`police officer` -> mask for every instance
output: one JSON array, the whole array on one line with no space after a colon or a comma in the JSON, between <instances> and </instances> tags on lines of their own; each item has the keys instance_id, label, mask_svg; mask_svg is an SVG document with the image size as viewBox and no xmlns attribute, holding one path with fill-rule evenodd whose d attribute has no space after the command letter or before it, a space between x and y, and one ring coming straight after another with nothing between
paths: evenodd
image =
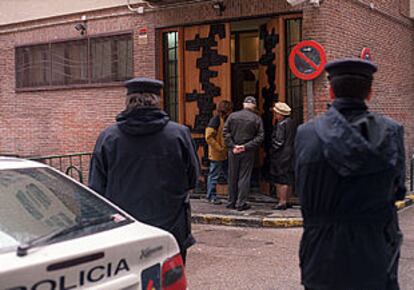
<instances>
[{"instance_id":1,"label":"police officer","mask_svg":"<svg viewBox=\"0 0 414 290\"><path fill-rule=\"evenodd\" d=\"M397 272L399 252L402 236L399 232L395 201L404 199L406 190L405 185L403 127L391 119L369 111L365 103L372 96L371 89L374 74L377 70L377 66L368 61L357 59L344 59L327 63L326 68L330 85L330 95L334 102L325 114L299 127L295 142L296 189L300 197L302 214L304 219L304 230L300 247L300 261L302 284L308 289L365 290L398 289Z\"/></svg>"},{"instance_id":2,"label":"police officer","mask_svg":"<svg viewBox=\"0 0 414 290\"><path fill-rule=\"evenodd\" d=\"M188 191L194 188L199 172L199 165L195 150L192 144L190 132L188 128L171 121L167 114L160 109L160 91L164 85L161 81L144 78L136 78L125 82L127 88L126 107L116 118L116 123L104 130L97 139L90 165L89 180L89 187L106 197L128 212L138 220L171 232L178 242L184 261L186 257L186 249L192 245L195 241L191 234Z\"/></svg>"}]
</instances>

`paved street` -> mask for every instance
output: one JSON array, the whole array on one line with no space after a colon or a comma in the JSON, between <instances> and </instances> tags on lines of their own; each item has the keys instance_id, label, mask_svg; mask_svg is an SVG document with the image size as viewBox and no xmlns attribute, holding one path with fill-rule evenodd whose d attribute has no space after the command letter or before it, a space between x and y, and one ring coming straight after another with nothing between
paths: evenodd
<instances>
[{"instance_id":1,"label":"paved street","mask_svg":"<svg viewBox=\"0 0 414 290\"><path fill-rule=\"evenodd\" d=\"M194 233L199 243L189 251L187 274L190 289L202 290L207 289L215 290L228 289L248 289L262 290L278 289L287 290L303 289L300 285L300 279L297 255L302 228L282 229L242 228L207 225L194 225ZM400 262L400 284L402 290L414 289L414 223L414 207L400 211L401 226L405 235L405 239Z\"/></svg>"}]
</instances>

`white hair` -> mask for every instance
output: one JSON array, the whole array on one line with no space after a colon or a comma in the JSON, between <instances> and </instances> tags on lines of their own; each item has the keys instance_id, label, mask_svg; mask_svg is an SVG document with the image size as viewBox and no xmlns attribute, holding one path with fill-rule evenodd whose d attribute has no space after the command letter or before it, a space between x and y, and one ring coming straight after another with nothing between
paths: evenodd
<instances>
[{"instance_id":1,"label":"white hair","mask_svg":"<svg viewBox=\"0 0 414 290\"><path fill-rule=\"evenodd\" d=\"M243 103L243 108L246 109L250 109L252 110L256 108L256 104L248 103Z\"/></svg>"}]
</instances>

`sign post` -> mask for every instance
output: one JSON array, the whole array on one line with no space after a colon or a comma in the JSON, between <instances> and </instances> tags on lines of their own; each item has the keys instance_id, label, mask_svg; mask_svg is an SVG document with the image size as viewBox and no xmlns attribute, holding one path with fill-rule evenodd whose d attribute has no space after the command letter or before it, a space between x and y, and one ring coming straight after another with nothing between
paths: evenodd
<instances>
[{"instance_id":1,"label":"sign post","mask_svg":"<svg viewBox=\"0 0 414 290\"><path fill-rule=\"evenodd\" d=\"M323 48L318 42L310 40L306 40L297 44L293 49L289 57L289 65L292 72L297 78L307 81L307 97L308 119L312 119L314 116L313 83L312 80L316 78L323 72L326 62L326 56L325 52Z\"/></svg>"},{"instance_id":2,"label":"sign post","mask_svg":"<svg viewBox=\"0 0 414 290\"><path fill-rule=\"evenodd\" d=\"M313 85L313 81L309 80L307 82L306 80L307 94L307 102L308 116L308 120L312 119L314 116L314 106Z\"/></svg>"}]
</instances>

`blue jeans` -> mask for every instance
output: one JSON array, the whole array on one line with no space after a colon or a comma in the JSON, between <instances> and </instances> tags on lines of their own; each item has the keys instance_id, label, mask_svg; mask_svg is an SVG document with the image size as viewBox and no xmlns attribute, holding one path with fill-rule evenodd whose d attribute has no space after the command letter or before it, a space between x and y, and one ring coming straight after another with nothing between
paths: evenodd
<instances>
[{"instance_id":1,"label":"blue jeans","mask_svg":"<svg viewBox=\"0 0 414 290\"><path fill-rule=\"evenodd\" d=\"M210 159L209 175L208 173L207 184L207 199L212 200L216 199L217 198L216 191L216 187L220 174L220 173L222 173L227 182L228 178L228 162L227 160L221 161L211 161Z\"/></svg>"}]
</instances>

